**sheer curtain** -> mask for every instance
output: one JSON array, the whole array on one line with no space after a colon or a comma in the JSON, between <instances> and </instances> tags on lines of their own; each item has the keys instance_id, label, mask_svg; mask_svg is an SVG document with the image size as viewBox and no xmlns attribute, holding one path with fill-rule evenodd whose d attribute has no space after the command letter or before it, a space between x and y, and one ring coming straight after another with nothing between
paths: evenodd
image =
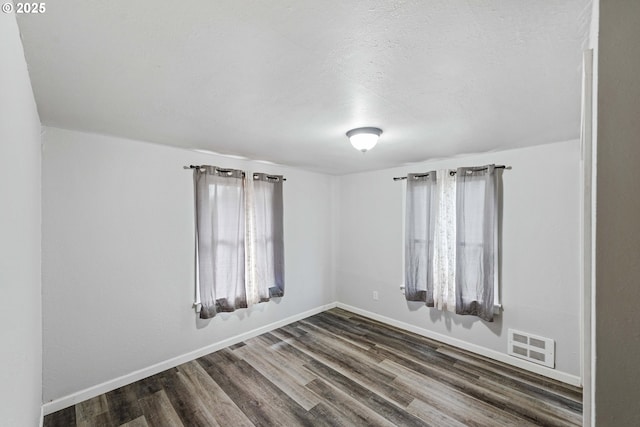
<instances>
[{"instance_id":1,"label":"sheer curtain","mask_svg":"<svg viewBox=\"0 0 640 427\"><path fill-rule=\"evenodd\" d=\"M268 301L272 297L284 297L284 250L283 227L283 177L278 175L269 175L262 173L253 173L252 210L253 214L251 236L253 266L252 273L252 280L258 302Z\"/></svg>"},{"instance_id":2,"label":"sheer curtain","mask_svg":"<svg viewBox=\"0 0 640 427\"><path fill-rule=\"evenodd\" d=\"M498 210L497 179L495 165L473 168L458 168L456 175L456 313L475 315L487 321L493 321L494 287L497 276L497 214Z\"/></svg>"},{"instance_id":3,"label":"sheer curtain","mask_svg":"<svg viewBox=\"0 0 640 427\"><path fill-rule=\"evenodd\" d=\"M247 294L247 302L249 307L264 301L263 295L261 295L256 284L256 278L254 266L255 262L255 245L252 238L255 234L255 223L254 188L252 179L245 180L245 225L246 229L245 252L245 286ZM251 177L251 174L246 175Z\"/></svg>"},{"instance_id":4,"label":"sheer curtain","mask_svg":"<svg viewBox=\"0 0 640 427\"><path fill-rule=\"evenodd\" d=\"M237 308L247 308L247 298L245 288L245 210L244 175L242 171L217 168L213 166L203 166L194 170L196 221L196 240L197 278L201 306L200 317L204 319L213 317L216 313L233 311Z\"/></svg>"},{"instance_id":5,"label":"sheer curtain","mask_svg":"<svg viewBox=\"0 0 640 427\"><path fill-rule=\"evenodd\" d=\"M447 170L438 170L437 175L437 202L435 206L435 218L434 270L434 293L435 307L441 310L456 311L455 281L456 259L456 175Z\"/></svg>"},{"instance_id":6,"label":"sheer curtain","mask_svg":"<svg viewBox=\"0 0 640 427\"><path fill-rule=\"evenodd\" d=\"M432 268L434 252L433 253L435 221L432 208L435 204L436 188L436 172L432 171L424 174L407 174L406 199L405 242L405 298L410 301L424 301L429 306L434 306L434 281Z\"/></svg>"}]
</instances>

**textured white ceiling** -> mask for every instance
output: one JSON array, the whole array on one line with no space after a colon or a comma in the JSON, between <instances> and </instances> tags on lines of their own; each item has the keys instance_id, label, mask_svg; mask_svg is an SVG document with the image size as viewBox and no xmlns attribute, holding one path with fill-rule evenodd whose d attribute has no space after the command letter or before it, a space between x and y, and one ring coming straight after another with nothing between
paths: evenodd
<instances>
[{"instance_id":1,"label":"textured white ceiling","mask_svg":"<svg viewBox=\"0 0 640 427\"><path fill-rule=\"evenodd\" d=\"M561 141L579 137L581 57L588 36L590 0L537 1L523 0L321 0L203 0L181 1L68 0L48 2L45 15L19 15L19 24L42 124L217 152L337 174L391 167L441 157ZM364 155L351 147L344 132L357 126L377 126L384 130L378 146Z\"/></svg>"}]
</instances>

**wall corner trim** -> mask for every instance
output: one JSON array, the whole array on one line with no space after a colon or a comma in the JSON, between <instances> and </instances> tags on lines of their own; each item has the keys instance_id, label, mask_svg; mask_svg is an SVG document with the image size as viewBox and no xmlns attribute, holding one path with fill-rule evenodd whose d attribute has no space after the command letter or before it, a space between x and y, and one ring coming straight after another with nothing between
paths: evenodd
<instances>
[{"instance_id":1,"label":"wall corner trim","mask_svg":"<svg viewBox=\"0 0 640 427\"><path fill-rule=\"evenodd\" d=\"M208 354L289 324L336 307L337 303L333 302L294 315L235 336L158 363L153 365L79 391L43 404L42 409L43 416L74 405L78 403L140 380ZM43 418L41 416L41 427Z\"/></svg>"},{"instance_id":2,"label":"wall corner trim","mask_svg":"<svg viewBox=\"0 0 640 427\"><path fill-rule=\"evenodd\" d=\"M582 386L582 381L580 377L515 358L506 354L441 334L400 321L355 307L338 302L337 307L360 315L419 335L465 350L469 351L482 356L540 375L575 386Z\"/></svg>"}]
</instances>

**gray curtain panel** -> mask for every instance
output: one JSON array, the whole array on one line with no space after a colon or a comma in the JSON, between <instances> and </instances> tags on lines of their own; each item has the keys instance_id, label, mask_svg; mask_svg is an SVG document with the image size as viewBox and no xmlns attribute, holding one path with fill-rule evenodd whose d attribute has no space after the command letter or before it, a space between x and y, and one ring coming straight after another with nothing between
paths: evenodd
<instances>
[{"instance_id":1,"label":"gray curtain panel","mask_svg":"<svg viewBox=\"0 0 640 427\"><path fill-rule=\"evenodd\" d=\"M498 211L497 174L494 165L479 167L457 169L456 178L456 313L466 315L475 315L487 321L493 321L494 288L497 272L495 268L497 253L497 215Z\"/></svg>"},{"instance_id":2,"label":"gray curtain panel","mask_svg":"<svg viewBox=\"0 0 640 427\"><path fill-rule=\"evenodd\" d=\"M242 171L223 169L212 166L206 166L194 170L194 179L196 198L196 225L198 280L201 305L200 318L210 318L219 312L228 312L247 307L247 300L245 288L245 218L244 175Z\"/></svg>"},{"instance_id":3,"label":"gray curtain panel","mask_svg":"<svg viewBox=\"0 0 640 427\"><path fill-rule=\"evenodd\" d=\"M432 171L424 174L408 174L406 188L405 252L405 296L408 301L423 301L428 306L434 306L433 258L434 254L435 205L436 189L436 172Z\"/></svg>"},{"instance_id":4,"label":"gray curtain panel","mask_svg":"<svg viewBox=\"0 0 640 427\"><path fill-rule=\"evenodd\" d=\"M267 301L272 297L284 297L284 250L283 227L283 177L278 175L269 175L262 173L254 173L253 178L253 200L254 222L253 245L254 267L254 281L258 292L260 301Z\"/></svg>"}]
</instances>

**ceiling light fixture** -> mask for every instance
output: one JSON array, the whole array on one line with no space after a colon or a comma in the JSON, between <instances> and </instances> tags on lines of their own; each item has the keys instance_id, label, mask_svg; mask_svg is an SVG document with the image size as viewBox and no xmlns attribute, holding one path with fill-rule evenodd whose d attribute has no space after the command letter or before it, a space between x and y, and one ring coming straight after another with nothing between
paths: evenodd
<instances>
[{"instance_id":1,"label":"ceiling light fixture","mask_svg":"<svg viewBox=\"0 0 640 427\"><path fill-rule=\"evenodd\" d=\"M376 144L380 135L382 134L382 130L378 128L374 127L363 127L359 128L356 128L348 131L346 134L354 148L364 153L365 152L373 148Z\"/></svg>"}]
</instances>

